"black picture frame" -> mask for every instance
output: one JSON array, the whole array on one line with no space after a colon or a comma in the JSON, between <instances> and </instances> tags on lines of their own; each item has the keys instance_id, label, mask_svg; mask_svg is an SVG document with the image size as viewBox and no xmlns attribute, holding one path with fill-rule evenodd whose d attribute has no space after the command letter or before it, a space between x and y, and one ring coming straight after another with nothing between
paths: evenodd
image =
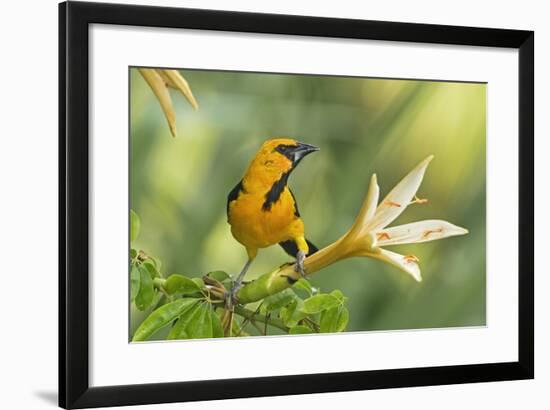
<instances>
[{"instance_id":1,"label":"black picture frame","mask_svg":"<svg viewBox=\"0 0 550 410\"><path fill-rule=\"evenodd\" d=\"M311 17L96 3L67 2L59 4L59 406L66 408L76 408L144 404L342 391L524 379L534 378L534 32L528 31ZM519 298L518 315L519 321L518 362L511 362L318 374L220 380L91 387L89 383L88 277L89 247L89 185L88 107L89 25L95 23L140 26L345 38L507 48L519 50L519 130L519 261L518 270Z\"/></svg>"}]
</instances>

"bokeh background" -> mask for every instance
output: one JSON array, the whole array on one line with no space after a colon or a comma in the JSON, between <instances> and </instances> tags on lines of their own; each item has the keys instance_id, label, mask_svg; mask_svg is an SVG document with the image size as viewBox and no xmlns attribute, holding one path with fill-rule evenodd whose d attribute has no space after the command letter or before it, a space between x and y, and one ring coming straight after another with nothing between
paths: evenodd
<instances>
[{"instance_id":1,"label":"bokeh background","mask_svg":"<svg viewBox=\"0 0 550 410\"><path fill-rule=\"evenodd\" d=\"M157 99L135 68L130 70L131 175L131 206L141 217L141 234L135 245L160 259L164 274L178 273L194 277L217 269L236 275L246 260L245 249L233 239L226 221L226 196L240 179L254 154L264 140L278 136L289 136L320 147L321 151L306 158L292 174L290 185L298 201L308 237L319 247L327 245L344 233L351 225L365 196L370 175L376 171L382 197L420 161L430 154L435 154L419 191L419 197L430 199L427 204L410 206L392 225L427 219L444 219L470 230L468 235L428 243L392 247L396 252L419 256L423 282L419 283L400 271L381 262L363 258L342 261L313 275L311 282L323 291L339 289L349 298L350 322L347 331L451 327L484 325L486 293L485 225L485 178L486 84L468 83L189 70L179 70L189 83L201 108L195 112L181 94L171 91L177 117L178 137L172 138ZM290 259L277 245L261 251L246 276L250 280Z\"/></svg>"}]
</instances>

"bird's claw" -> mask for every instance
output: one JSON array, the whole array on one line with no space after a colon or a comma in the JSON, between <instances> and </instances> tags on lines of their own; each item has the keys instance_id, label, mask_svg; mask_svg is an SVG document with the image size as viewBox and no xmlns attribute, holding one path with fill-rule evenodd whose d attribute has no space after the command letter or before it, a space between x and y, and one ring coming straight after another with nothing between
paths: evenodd
<instances>
[{"instance_id":1,"label":"bird's claw","mask_svg":"<svg viewBox=\"0 0 550 410\"><path fill-rule=\"evenodd\" d=\"M302 278L306 278L306 275L304 267L304 263L306 256L305 252L300 250L297 254L296 257L297 261L296 262L295 271L299 273Z\"/></svg>"},{"instance_id":2,"label":"bird's claw","mask_svg":"<svg viewBox=\"0 0 550 410\"><path fill-rule=\"evenodd\" d=\"M230 309L235 305L236 305L238 301L237 296L238 291L243 287L243 284L234 282L232 286L231 290L227 291L225 296L225 300L226 306Z\"/></svg>"}]
</instances>

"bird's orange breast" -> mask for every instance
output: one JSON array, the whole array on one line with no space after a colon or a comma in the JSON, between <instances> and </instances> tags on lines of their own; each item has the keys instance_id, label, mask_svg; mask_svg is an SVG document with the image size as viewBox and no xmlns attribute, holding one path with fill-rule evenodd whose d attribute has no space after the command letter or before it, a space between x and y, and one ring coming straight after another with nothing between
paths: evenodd
<instances>
[{"instance_id":1,"label":"bird's orange breast","mask_svg":"<svg viewBox=\"0 0 550 410\"><path fill-rule=\"evenodd\" d=\"M271 204L270 209L264 209L265 194L241 192L236 200L229 203L229 222L231 226L231 231L236 240L248 248L263 248L304 235L304 226L302 220L295 214L295 201L289 189L285 187L278 200Z\"/></svg>"}]
</instances>

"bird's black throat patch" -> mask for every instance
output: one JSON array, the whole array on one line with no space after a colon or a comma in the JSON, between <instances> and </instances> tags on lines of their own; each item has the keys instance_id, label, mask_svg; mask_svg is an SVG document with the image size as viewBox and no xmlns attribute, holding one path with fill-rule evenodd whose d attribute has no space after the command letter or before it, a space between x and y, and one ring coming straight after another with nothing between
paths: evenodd
<instances>
[{"instance_id":1,"label":"bird's black throat patch","mask_svg":"<svg viewBox=\"0 0 550 410\"><path fill-rule=\"evenodd\" d=\"M280 179L275 182L265 196L265 200L262 206L262 211L269 211L274 203L278 201L287 184L288 178L291 172L286 172L281 175Z\"/></svg>"}]
</instances>

